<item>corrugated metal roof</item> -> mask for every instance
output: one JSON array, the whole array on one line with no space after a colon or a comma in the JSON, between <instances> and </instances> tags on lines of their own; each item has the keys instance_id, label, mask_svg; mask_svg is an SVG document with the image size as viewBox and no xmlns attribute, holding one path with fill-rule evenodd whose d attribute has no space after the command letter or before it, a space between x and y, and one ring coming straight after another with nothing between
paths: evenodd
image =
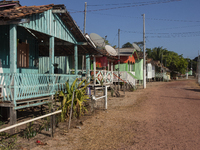
<instances>
[{"instance_id":1,"label":"corrugated metal roof","mask_svg":"<svg viewBox=\"0 0 200 150\"><path fill-rule=\"evenodd\" d=\"M132 55L135 49L133 48L120 48L119 50L120 56L128 56ZM115 48L115 49L117 52L118 54L118 48Z\"/></svg>"}]
</instances>

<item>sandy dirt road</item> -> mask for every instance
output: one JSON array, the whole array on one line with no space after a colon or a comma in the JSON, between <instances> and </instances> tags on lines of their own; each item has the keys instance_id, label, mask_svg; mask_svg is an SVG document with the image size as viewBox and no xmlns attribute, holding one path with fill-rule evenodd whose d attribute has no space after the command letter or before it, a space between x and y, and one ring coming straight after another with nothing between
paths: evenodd
<instances>
[{"instance_id":1,"label":"sandy dirt road","mask_svg":"<svg viewBox=\"0 0 200 150\"><path fill-rule=\"evenodd\" d=\"M147 84L147 90L140 89L135 92L126 92L126 97L114 98L109 97L108 104L108 110L99 112L92 116L87 116L82 118L83 125L80 125L81 129L76 129L72 127L69 132L66 132L65 128L59 129L54 138L47 141L48 145L44 146L36 146L33 150L50 149L52 150L57 149L81 150L98 149L116 149L157 150L196 150L200 149L200 89L195 82L195 80L191 80L187 81L157 82Z\"/></svg>"}]
</instances>

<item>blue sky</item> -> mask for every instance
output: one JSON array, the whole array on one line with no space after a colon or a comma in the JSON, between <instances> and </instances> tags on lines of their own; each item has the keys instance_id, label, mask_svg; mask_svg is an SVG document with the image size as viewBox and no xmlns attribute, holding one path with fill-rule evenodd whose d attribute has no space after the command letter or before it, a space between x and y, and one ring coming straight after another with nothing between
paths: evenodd
<instances>
[{"instance_id":1,"label":"blue sky","mask_svg":"<svg viewBox=\"0 0 200 150\"><path fill-rule=\"evenodd\" d=\"M103 0L99 1L95 0L40 0L31 1L27 0L20 0L21 6L43 5L52 4L64 4L79 27L83 32L84 16L84 6L86 1L88 6L87 5L86 28L86 33L96 33L103 37L107 36L107 39L111 45L118 45L118 29L120 29L120 47L127 42L138 42L143 40L143 21L142 14L145 14L146 38L146 48L162 47L167 49L167 50L176 52L180 55L182 53L185 58L188 57L192 59L197 56L200 49L200 20L199 16L200 12L200 0Z\"/></svg>"}]
</instances>

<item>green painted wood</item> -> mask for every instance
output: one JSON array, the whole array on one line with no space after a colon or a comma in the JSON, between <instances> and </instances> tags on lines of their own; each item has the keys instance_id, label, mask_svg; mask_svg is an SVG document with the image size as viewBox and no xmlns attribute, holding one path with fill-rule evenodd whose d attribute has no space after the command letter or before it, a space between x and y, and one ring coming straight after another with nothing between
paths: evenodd
<instances>
[{"instance_id":1,"label":"green painted wood","mask_svg":"<svg viewBox=\"0 0 200 150\"><path fill-rule=\"evenodd\" d=\"M10 72L12 73L16 73L17 71L17 25L10 25L10 30L9 34L10 38L9 37L10 41ZM16 81L15 79L13 80L12 81L10 85L13 87L10 88L11 92L11 97L14 104L15 106L16 104L17 94L17 90L15 86L16 86Z\"/></svg>"},{"instance_id":2,"label":"green painted wood","mask_svg":"<svg viewBox=\"0 0 200 150\"><path fill-rule=\"evenodd\" d=\"M54 63L57 64L58 64L58 74L70 74L70 70L74 69L74 56L72 55L70 56L55 56L54 59L55 60ZM49 57L39 57L39 73L42 74L49 73ZM78 56L78 70L81 70L82 68L82 56Z\"/></svg>"},{"instance_id":3,"label":"green painted wood","mask_svg":"<svg viewBox=\"0 0 200 150\"><path fill-rule=\"evenodd\" d=\"M86 56L86 74L89 79L90 76L90 55L88 53Z\"/></svg>"},{"instance_id":4,"label":"green painted wood","mask_svg":"<svg viewBox=\"0 0 200 150\"><path fill-rule=\"evenodd\" d=\"M74 47L74 63L75 69L74 67L75 71L75 75L79 74L78 73L78 46L76 44Z\"/></svg>"},{"instance_id":5,"label":"green painted wood","mask_svg":"<svg viewBox=\"0 0 200 150\"><path fill-rule=\"evenodd\" d=\"M94 70L94 66L93 61L92 59L90 65L91 63L91 70Z\"/></svg>"},{"instance_id":6,"label":"green painted wood","mask_svg":"<svg viewBox=\"0 0 200 150\"><path fill-rule=\"evenodd\" d=\"M49 10L39 14L33 14L30 16L25 17L31 20L30 21L29 23L23 23L18 25L24 27L30 29L46 34L50 36L54 36L55 37L71 43L76 44L77 42L77 41L71 32L67 27L57 15L52 13L52 10Z\"/></svg>"},{"instance_id":7,"label":"green painted wood","mask_svg":"<svg viewBox=\"0 0 200 150\"><path fill-rule=\"evenodd\" d=\"M50 37L49 40L49 59L50 57L49 62L49 72L50 74L54 74L54 37Z\"/></svg>"},{"instance_id":8,"label":"green painted wood","mask_svg":"<svg viewBox=\"0 0 200 150\"><path fill-rule=\"evenodd\" d=\"M138 78L129 71L128 72L129 76L130 75L135 79L139 80L139 78Z\"/></svg>"},{"instance_id":9,"label":"green painted wood","mask_svg":"<svg viewBox=\"0 0 200 150\"><path fill-rule=\"evenodd\" d=\"M143 80L143 59L139 59L141 60L136 60L135 63L135 75L139 80Z\"/></svg>"},{"instance_id":10,"label":"green painted wood","mask_svg":"<svg viewBox=\"0 0 200 150\"><path fill-rule=\"evenodd\" d=\"M12 73L16 73L17 71L17 25L10 25L10 72Z\"/></svg>"},{"instance_id":11,"label":"green painted wood","mask_svg":"<svg viewBox=\"0 0 200 150\"><path fill-rule=\"evenodd\" d=\"M38 69L35 65L35 60L39 59L38 58L39 53L38 49L38 45L36 40L25 28L21 27L17 27L17 39L16 41L20 39L20 41L25 42L27 42L29 45L29 68L16 68L16 72L19 73L38 73ZM11 40L12 41L14 40L9 39L10 35L10 26L8 25L4 25L0 26L0 60L2 64L2 67L3 73L10 73L10 47L9 43L12 43L10 44L14 43L9 41Z\"/></svg>"},{"instance_id":12,"label":"green painted wood","mask_svg":"<svg viewBox=\"0 0 200 150\"><path fill-rule=\"evenodd\" d=\"M126 67L125 71L129 71L129 64L127 63L125 63L125 69Z\"/></svg>"},{"instance_id":13,"label":"green painted wood","mask_svg":"<svg viewBox=\"0 0 200 150\"><path fill-rule=\"evenodd\" d=\"M127 71L127 64L125 62L124 64L120 64L119 67L120 71ZM118 70L118 64L115 65L115 70Z\"/></svg>"},{"instance_id":14,"label":"green painted wood","mask_svg":"<svg viewBox=\"0 0 200 150\"><path fill-rule=\"evenodd\" d=\"M14 104L16 104L16 100L17 101L25 99L35 98L43 96L49 96L55 94L56 91L65 89L65 82L69 80L69 84L71 85L74 80L81 76L73 75L69 75L49 74L44 74L18 73L0 73L0 82L3 86L3 100L6 101L14 101ZM13 89L15 89L15 95L13 95ZM13 81L15 81L14 85Z\"/></svg>"}]
</instances>

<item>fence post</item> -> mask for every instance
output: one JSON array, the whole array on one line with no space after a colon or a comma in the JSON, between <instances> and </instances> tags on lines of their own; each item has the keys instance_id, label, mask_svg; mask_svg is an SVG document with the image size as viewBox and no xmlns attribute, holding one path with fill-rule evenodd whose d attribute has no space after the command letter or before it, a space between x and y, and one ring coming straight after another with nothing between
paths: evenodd
<instances>
[{"instance_id":1,"label":"fence post","mask_svg":"<svg viewBox=\"0 0 200 150\"><path fill-rule=\"evenodd\" d=\"M105 86L105 110L107 110L107 86Z\"/></svg>"},{"instance_id":2,"label":"fence post","mask_svg":"<svg viewBox=\"0 0 200 150\"><path fill-rule=\"evenodd\" d=\"M72 99L70 113L68 127L68 131L70 128L71 121L72 113L73 106L74 96L74 90L73 92Z\"/></svg>"}]
</instances>

